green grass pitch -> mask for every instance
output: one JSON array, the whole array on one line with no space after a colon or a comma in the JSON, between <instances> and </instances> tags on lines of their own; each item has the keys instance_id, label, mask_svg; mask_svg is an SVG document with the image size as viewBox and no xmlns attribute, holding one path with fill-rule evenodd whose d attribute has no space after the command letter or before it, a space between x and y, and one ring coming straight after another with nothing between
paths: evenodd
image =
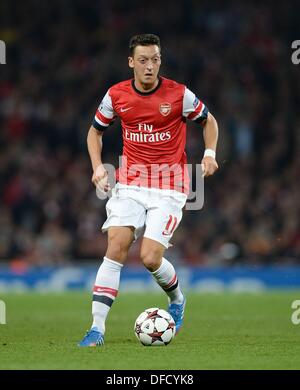
<instances>
[{"instance_id":1,"label":"green grass pitch","mask_svg":"<svg viewBox=\"0 0 300 390\"><path fill-rule=\"evenodd\" d=\"M164 369L300 369L300 325L293 325L291 321L292 310L291 303L300 297L300 291L282 292L273 292L254 294L235 294L231 293L215 294L187 294L186 316L182 330L168 346L158 347L146 347L141 345L135 337L132 327L138 314L146 308L155 306L166 308L166 299L163 294L122 293L122 290L109 315L104 346L99 348L78 348L77 344L91 324L91 298L88 293L74 292L51 294L28 293L24 294L1 294L0 299L6 303L7 323L0 326L0 369Z\"/></svg>"}]
</instances>

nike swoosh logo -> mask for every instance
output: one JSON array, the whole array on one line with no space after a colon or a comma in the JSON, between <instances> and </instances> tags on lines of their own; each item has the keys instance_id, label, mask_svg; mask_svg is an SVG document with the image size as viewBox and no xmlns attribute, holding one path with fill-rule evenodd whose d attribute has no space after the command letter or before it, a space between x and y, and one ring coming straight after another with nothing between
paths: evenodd
<instances>
[{"instance_id":1,"label":"nike swoosh logo","mask_svg":"<svg viewBox=\"0 0 300 390\"><path fill-rule=\"evenodd\" d=\"M120 112L121 110L121 112L125 112L131 109L133 107L128 107L130 108L121 108Z\"/></svg>"}]
</instances>

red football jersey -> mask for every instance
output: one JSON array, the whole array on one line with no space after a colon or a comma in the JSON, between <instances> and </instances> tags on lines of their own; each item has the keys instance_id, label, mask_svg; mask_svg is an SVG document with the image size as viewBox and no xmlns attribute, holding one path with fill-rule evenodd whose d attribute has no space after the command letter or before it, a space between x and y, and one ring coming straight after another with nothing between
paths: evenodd
<instances>
[{"instance_id":1,"label":"red football jersey","mask_svg":"<svg viewBox=\"0 0 300 390\"><path fill-rule=\"evenodd\" d=\"M117 173L117 180L123 184L166 189L173 189L184 193L189 193L189 179L186 165L187 161L185 149L186 141L186 118L201 123L207 119L208 111L207 107L184 85L160 76L158 86L150 92L142 92L136 89L133 79L124 81L114 85L107 92L98 108L92 125L99 130L105 130L117 116L121 119L123 138L122 164Z\"/></svg>"}]
</instances>

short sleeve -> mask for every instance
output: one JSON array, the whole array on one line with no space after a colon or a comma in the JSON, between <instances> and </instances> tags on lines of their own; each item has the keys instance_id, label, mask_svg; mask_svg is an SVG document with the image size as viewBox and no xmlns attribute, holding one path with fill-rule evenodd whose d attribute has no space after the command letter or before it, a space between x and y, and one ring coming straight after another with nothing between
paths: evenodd
<instances>
[{"instance_id":1,"label":"short sleeve","mask_svg":"<svg viewBox=\"0 0 300 390\"><path fill-rule=\"evenodd\" d=\"M183 110L182 115L187 118L191 120L199 123L203 123L207 119L208 113L208 109L204 103L198 98L197 98L195 94L186 87L185 88L183 99Z\"/></svg>"},{"instance_id":2,"label":"short sleeve","mask_svg":"<svg viewBox=\"0 0 300 390\"><path fill-rule=\"evenodd\" d=\"M100 104L96 112L93 122L93 126L98 130L104 131L114 120L116 115L115 114L113 109L112 100L108 90Z\"/></svg>"}]
</instances>

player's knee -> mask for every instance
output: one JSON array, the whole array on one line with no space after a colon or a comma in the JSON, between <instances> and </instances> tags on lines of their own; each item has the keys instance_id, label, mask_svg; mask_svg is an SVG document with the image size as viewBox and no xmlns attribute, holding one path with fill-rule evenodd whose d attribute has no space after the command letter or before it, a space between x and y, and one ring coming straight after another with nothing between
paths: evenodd
<instances>
[{"instance_id":1,"label":"player's knee","mask_svg":"<svg viewBox=\"0 0 300 390\"><path fill-rule=\"evenodd\" d=\"M123 263L126 259L128 254L128 251L133 240L133 238L131 234L130 234L126 231L122 234L119 229L109 229L108 234L108 246L106 254L107 257L113 260L115 260Z\"/></svg>"},{"instance_id":2,"label":"player's knee","mask_svg":"<svg viewBox=\"0 0 300 390\"><path fill-rule=\"evenodd\" d=\"M152 272L158 269L161 263L162 257L161 251L158 249L152 248L154 249L145 249L141 251L141 259L144 265L148 270Z\"/></svg>"},{"instance_id":3,"label":"player's knee","mask_svg":"<svg viewBox=\"0 0 300 390\"><path fill-rule=\"evenodd\" d=\"M122 263L126 260L128 252L127 248L126 248L119 243L111 243L113 244L109 245L105 256L113 260L118 261Z\"/></svg>"},{"instance_id":4,"label":"player's knee","mask_svg":"<svg viewBox=\"0 0 300 390\"><path fill-rule=\"evenodd\" d=\"M122 262L127 258L128 250L128 244L123 242L119 239L111 239L108 244L108 246L106 256L111 259L114 260Z\"/></svg>"}]
</instances>

